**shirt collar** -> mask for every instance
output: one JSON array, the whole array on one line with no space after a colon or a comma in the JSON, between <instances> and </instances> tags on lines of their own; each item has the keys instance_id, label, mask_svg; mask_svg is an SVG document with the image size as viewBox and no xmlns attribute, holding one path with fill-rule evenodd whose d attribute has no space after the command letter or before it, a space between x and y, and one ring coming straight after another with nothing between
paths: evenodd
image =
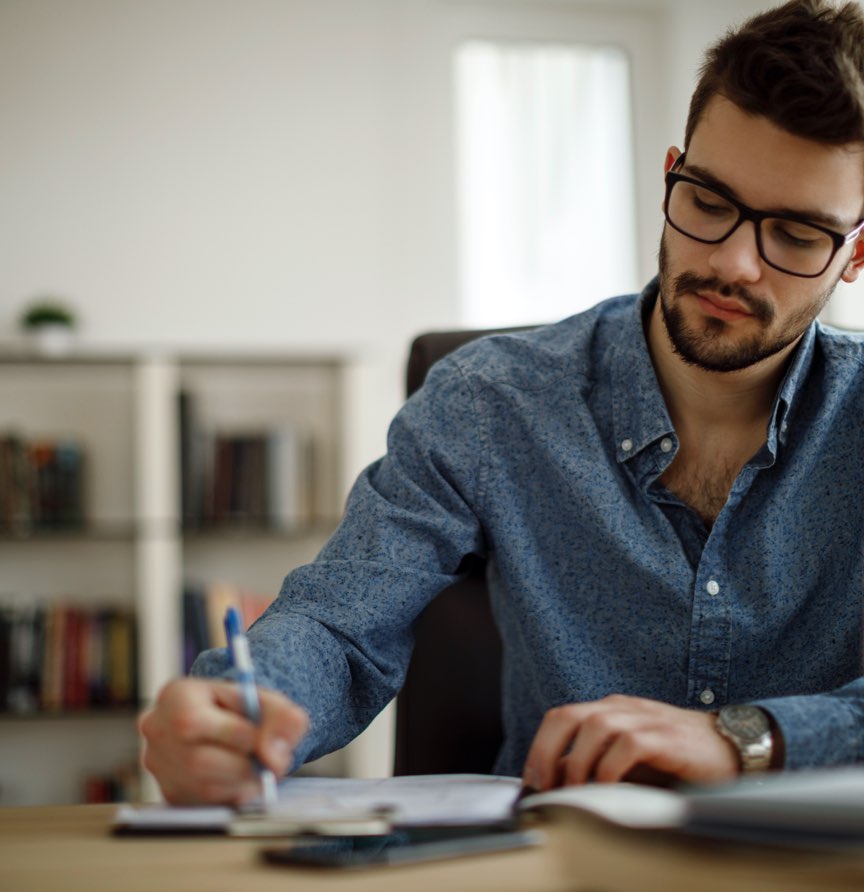
<instances>
[{"instance_id":1,"label":"shirt collar","mask_svg":"<svg viewBox=\"0 0 864 892\"><path fill-rule=\"evenodd\" d=\"M778 440L781 446L785 446L790 433L791 423L791 410L795 402L799 398L811 369L815 348L817 323L813 322L803 334L794 352L772 408L771 418L769 422L767 446L776 456Z\"/></svg>"},{"instance_id":2,"label":"shirt collar","mask_svg":"<svg viewBox=\"0 0 864 892\"><path fill-rule=\"evenodd\" d=\"M613 427L617 457L620 462L632 458L658 439L674 432L649 353L646 339L645 326L659 292L658 279L654 278L639 295L633 314L628 317L618 340L612 348L611 364L613 405Z\"/></svg>"}]
</instances>

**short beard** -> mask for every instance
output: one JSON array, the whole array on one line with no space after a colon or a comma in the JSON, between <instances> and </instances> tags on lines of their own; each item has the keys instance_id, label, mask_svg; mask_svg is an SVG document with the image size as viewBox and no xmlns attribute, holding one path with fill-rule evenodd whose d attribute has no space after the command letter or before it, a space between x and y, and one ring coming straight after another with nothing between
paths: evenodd
<instances>
[{"instance_id":1,"label":"short beard","mask_svg":"<svg viewBox=\"0 0 864 892\"><path fill-rule=\"evenodd\" d=\"M840 277L827 290L789 319L777 337L770 339L765 335L777 315L774 308L766 301L741 285L724 283L719 278L703 278L687 271L672 279L669 270L668 254L665 232L661 240L659 256L660 288L659 300L662 318L673 349L686 363L706 371L717 372L732 372L748 368L778 353L798 339L827 303ZM731 328L724 320L712 317L706 318L703 330L688 327L678 298L684 294L702 290L713 291L726 297L736 297L760 324L760 330L744 341L724 341L724 336Z\"/></svg>"}]
</instances>

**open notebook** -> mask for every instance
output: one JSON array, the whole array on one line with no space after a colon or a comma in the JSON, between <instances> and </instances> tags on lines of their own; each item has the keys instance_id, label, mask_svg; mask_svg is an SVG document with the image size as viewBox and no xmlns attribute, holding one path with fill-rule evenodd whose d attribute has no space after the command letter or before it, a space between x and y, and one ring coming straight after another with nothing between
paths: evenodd
<instances>
[{"instance_id":1,"label":"open notebook","mask_svg":"<svg viewBox=\"0 0 864 892\"><path fill-rule=\"evenodd\" d=\"M429 775L373 779L294 777L279 782L279 803L265 810L258 804L236 811L227 808L121 807L115 817L115 828L126 832L197 831L225 832L234 835L260 835L310 833L334 835L386 833L394 827L497 825L509 819L521 785L516 778L484 775Z\"/></svg>"},{"instance_id":2,"label":"open notebook","mask_svg":"<svg viewBox=\"0 0 864 892\"><path fill-rule=\"evenodd\" d=\"M270 809L184 808L161 806L121 807L115 815L115 832L209 832L263 836L311 833L336 835L383 834L395 827L494 826L517 822L521 815L553 808L575 809L629 828L677 830L686 833L785 844L864 845L864 768L841 768L762 776L715 788L669 790L630 784L573 786L520 798L519 779L484 775L433 775L375 779L291 778L280 782L278 804Z\"/></svg>"}]
</instances>

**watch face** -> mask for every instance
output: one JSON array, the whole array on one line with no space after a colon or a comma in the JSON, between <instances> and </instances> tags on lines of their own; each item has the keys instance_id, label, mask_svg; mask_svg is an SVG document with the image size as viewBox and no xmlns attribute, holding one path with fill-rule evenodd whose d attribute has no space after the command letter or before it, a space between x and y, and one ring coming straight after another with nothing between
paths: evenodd
<instances>
[{"instance_id":1,"label":"watch face","mask_svg":"<svg viewBox=\"0 0 864 892\"><path fill-rule=\"evenodd\" d=\"M770 731L770 725L766 714L757 707L746 705L731 705L721 709L719 717L726 728L733 734L744 741L756 741Z\"/></svg>"}]
</instances>

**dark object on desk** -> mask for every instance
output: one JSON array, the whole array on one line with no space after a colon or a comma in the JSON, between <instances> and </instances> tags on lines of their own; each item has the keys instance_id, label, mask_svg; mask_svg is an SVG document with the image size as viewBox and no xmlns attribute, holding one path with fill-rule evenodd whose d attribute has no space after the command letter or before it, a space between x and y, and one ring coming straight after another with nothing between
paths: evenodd
<instances>
[{"instance_id":1,"label":"dark object on desk","mask_svg":"<svg viewBox=\"0 0 864 892\"><path fill-rule=\"evenodd\" d=\"M472 554L462 562L466 578L442 591L415 623L415 646L404 685L397 699L397 710L394 773L398 774L491 773L504 736L501 717L501 640L492 615L485 580L485 561ZM407 368L407 396L422 386L429 368L439 359L464 344L483 335L521 331L526 329L438 331L418 336L411 345Z\"/></svg>"},{"instance_id":2,"label":"dark object on desk","mask_svg":"<svg viewBox=\"0 0 864 892\"><path fill-rule=\"evenodd\" d=\"M540 844L543 840L542 833L536 830L484 829L478 832L463 828L459 829L450 828L445 832L404 831L382 837L348 837L325 839L298 840L287 846L270 846L260 850L260 857L267 863L280 866L339 868L360 868L378 865L418 863L516 849Z\"/></svg>"}]
</instances>

